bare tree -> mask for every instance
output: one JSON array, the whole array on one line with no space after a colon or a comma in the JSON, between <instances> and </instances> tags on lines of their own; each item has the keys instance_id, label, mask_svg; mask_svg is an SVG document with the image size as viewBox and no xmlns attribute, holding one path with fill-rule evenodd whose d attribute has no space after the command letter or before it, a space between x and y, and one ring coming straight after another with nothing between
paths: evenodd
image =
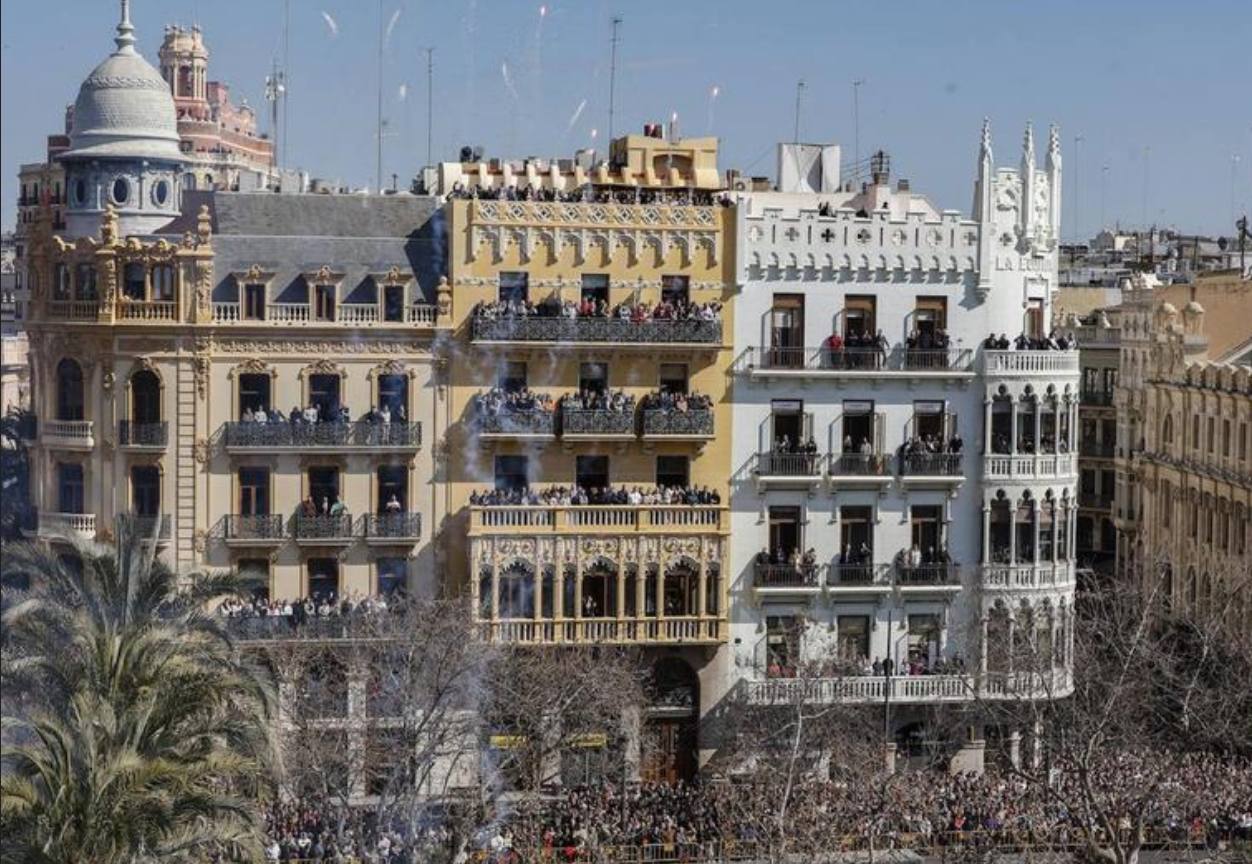
<instances>
[{"instance_id":1,"label":"bare tree","mask_svg":"<svg viewBox=\"0 0 1252 864\"><path fill-rule=\"evenodd\" d=\"M1066 679L1052 674L1054 657L1051 647L1026 640L1012 647L1017 698L979 698L985 721L1006 728L1025 729L1033 735L1032 750L1006 768L1037 792L1066 810L1080 823L1089 856L1109 864L1136 864L1153 820L1163 812L1190 812L1200 801L1187 799L1195 792L1177 780L1193 766L1196 754L1227 755L1252 740L1252 670L1245 629L1224 626L1242 593L1249 591L1247 574L1218 574L1224 589L1219 602L1200 603L1181 612L1168 609L1167 571L1160 564L1136 585L1126 583L1079 596L1075 618L1072 695L1061 689Z\"/></svg>"}]
</instances>

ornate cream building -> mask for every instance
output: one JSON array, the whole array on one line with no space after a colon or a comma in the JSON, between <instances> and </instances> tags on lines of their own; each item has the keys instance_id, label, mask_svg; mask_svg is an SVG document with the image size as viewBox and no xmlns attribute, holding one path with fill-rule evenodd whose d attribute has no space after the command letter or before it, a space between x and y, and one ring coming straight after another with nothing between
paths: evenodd
<instances>
[{"instance_id":1,"label":"ornate cream building","mask_svg":"<svg viewBox=\"0 0 1252 864\"><path fill-rule=\"evenodd\" d=\"M1173 608L1225 611L1238 626L1252 629L1252 331L1248 329L1247 310L1252 308L1252 280L1230 271L1201 275L1191 285L1156 288L1139 277L1126 292L1122 313L1121 369L1116 401L1120 436L1117 457L1118 488L1114 514L1118 530L1118 567L1122 575L1155 587Z\"/></svg>"},{"instance_id":2,"label":"ornate cream building","mask_svg":"<svg viewBox=\"0 0 1252 864\"><path fill-rule=\"evenodd\" d=\"M422 432L434 427L435 286L442 267L439 204L407 195L378 198L185 191L165 177L184 167L177 146L153 162L146 154L177 140L174 100L157 72L137 54L125 4L116 53L100 67L126 66L127 76L92 73L79 92L75 115L94 118L90 127L76 127L67 154L70 184L82 183L84 195L70 195L69 235L55 232L49 202L26 236L33 409L39 420L32 446L32 483L38 534L109 538L118 518L137 520L171 562L185 566L244 566L267 573L272 596L385 592L434 571L425 541L436 518L430 451ZM288 417L316 408L320 423L294 423ZM162 182L169 197L158 201Z\"/></svg>"}]
</instances>

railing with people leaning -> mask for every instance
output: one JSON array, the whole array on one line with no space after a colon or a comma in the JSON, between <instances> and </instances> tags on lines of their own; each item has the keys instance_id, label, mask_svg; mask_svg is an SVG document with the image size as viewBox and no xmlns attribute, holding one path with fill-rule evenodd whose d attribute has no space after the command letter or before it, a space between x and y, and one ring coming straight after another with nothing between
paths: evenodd
<instances>
[{"instance_id":1,"label":"railing with people leaning","mask_svg":"<svg viewBox=\"0 0 1252 864\"><path fill-rule=\"evenodd\" d=\"M888 457L878 453L842 453L830 455L830 475L835 476L845 477L860 476L887 476L890 461Z\"/></svg>"},{"instance_id":2,"label":"railing with people leaning","mask_svg":"<svg viewBox=\"0 0 1252 864\"><path fill-rule=\"evenodd\" d=\"M935 476L958 477L962 475L962 453L939 453L919 452L917 453L902 453L899 459L900 473L905 476Z\"/></svg>"},{"instance_id":3,"label":"railing with people leaning","mask_svg":"<svg viewBox=\"0 0 1252 864\"><path fill-rule=\"evenodd\" d=\"M822 583L821 576L821 568L818 564L758 563L754 565L755 586L759 588L820 588Z\"/></svg>"},{"instance_id":4,"label":"railing with people leaning","mask_svg":"<svg viewBox=\"0 0 1252 864\"><path fill-rule=\"evenodd\" d=\"M479 314L472 317L471 338L475 341L562 342L583 342L637 344L720 344L722 339L722 322L718 320L692 319L650 319L643 321L632 321L615 317L589 317L567 318L555 316L494 316Z\"/></svg>"},{"instance_id":5,"label":"railing with people leaning","mask_svg":"<svg viewBox=\"0 0 1252 864\"><path fill-rule=\"evenodd\" d=\"M714 436L714 412L708 408L690 408L684 411L659 408L645 408L642 413L642 431L645 436L689 436L710 437Z\"/></svg>"},{"instance_id":6,"label":"railing with people leaning","mask_svg":"<svg viewBox=\"0 0 1252 864\"><path fill-rule=\"evenodd\" d=\"M561 404L561 436L576 435L635 435L634 406L621 410L590 408L581 408L567 401Z\"/></svg>"},{"instance_id":7,"label":"railing with people leaning","mask_svg":"<svg viewBox=\"0 0 1252 864\"><path fill-rule=\"evenodd\" d=\"M910 564L904 561L897 566L895 577L897 584L903 586L960 586L960 566L952 562L939 562Z\"/></svg>"},{"instance_id":8,"label":"railing with people leaning","mask_svg":"<svg viewBox=\"0 0 1252 864\"><path fill-rule=\"evenodd\" d=\"M750 346L740 360L740 364L749 370L813 372L820 373L860 373L879 372L902 373L968 373L972 370L973 353L970 349L953 347L938 349L909 349L904 346L843 346L838 348L826 345L816 347L784 346Z\"/></svg>"},{"instance_id":9,"label":"railing with people leaning","mask_svg":"<svg viewBox=\"0 0 1252 864\"><path fill-rule=\"evenodd\" d=\"M229 421L223 424L223 440L226 448L331 447L353 446L366 447L421 447L421 422L396 421L384 422L367 421L293 422L285 419L265 422Z\"/></svg>"},{"instance_id":10,"label":"railing with people leaning","mask_svg":"<svg viewBox=\"0 0 1252 864\"><path fill-rule=\"evenodd\" d=\"M728 530L728 510L722 505L644 505L491 505L470 507L470 534L483 534L516 532L529 533L537 530L544 533L613 531L618 532L698 533L721 532Z\"/></svg>"},{"instance_id":11,"label":"railing with people leaning","mask_svg":"<svg viewBox=\"0 0 1252 864\"><path fill-rule=\"evenodd\" d=\"M555 431L555 411L535 408L526 410L503 409L496 411L480 411L474 419L474 427L478 434L499 435L531 435L552 436Z\"/></svg>"}]
</instances>

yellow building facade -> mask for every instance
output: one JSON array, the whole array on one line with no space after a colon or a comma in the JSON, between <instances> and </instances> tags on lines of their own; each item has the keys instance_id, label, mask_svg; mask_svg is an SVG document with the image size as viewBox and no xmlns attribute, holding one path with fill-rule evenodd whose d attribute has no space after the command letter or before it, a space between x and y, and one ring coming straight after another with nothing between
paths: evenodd
<instances>
[{"instance_id":1,"label":"yellow building facade","mask_svg":"<svg viewBox=\"0 0 1252 864\"><path fill-rule=\"evenodd\" d=\"M641 644L717 644L725 639L730 411L727 375L730 363L731 210L714 204L606 204L473 199L448 202L452 331L445 349L451 394L446 437L448 463L446 552L453 581L465 586L486 636L525 643L610 642ZM659 486L697 490L721 503L656 505L471 504L472 495L497 487L539 491L553 487L651 490ZM509 424L482 416L477 399L493 387L551 397L552 413ZM539 305L603 303L607 316L491 315L492 306L510 298ZM623 305L653 308L666 301L716 309L706 320L628 320L618 311ZM680 417L649 410L644 399L660 390L707 395L712 408ZM582 391L606 391L634 399L628 411L578 411L568 398Z\"/></svg>"}]
</instances>

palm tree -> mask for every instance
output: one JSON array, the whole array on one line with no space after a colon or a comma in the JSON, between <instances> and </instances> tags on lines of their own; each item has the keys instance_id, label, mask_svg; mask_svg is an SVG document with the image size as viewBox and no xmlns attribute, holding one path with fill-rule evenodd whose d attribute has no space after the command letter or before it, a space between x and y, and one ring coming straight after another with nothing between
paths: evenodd
<instances>
[{"instance_id":1,"label":"palm tree","mask_svg":"<svg viewBox=\"0 0 1252 864\"><path fill-rule=\"evenodd\" d=\"M73 554L59 556L48 546L12 545L4 551L3 574L8 582L30 585L21 596L7 591L2 615L4 692L3 773L0 777L0 861L109 864L206 859L211 852L238 861L263 860L262 833L256 800L277 762L273 738L277 702L271 676L236 648L210 609L217 601L246 592L247 582L234 574L200 572L179 575L154 558L153 544L122 522L113 547L75 546Z\"/></svg>"}]
</instances>

